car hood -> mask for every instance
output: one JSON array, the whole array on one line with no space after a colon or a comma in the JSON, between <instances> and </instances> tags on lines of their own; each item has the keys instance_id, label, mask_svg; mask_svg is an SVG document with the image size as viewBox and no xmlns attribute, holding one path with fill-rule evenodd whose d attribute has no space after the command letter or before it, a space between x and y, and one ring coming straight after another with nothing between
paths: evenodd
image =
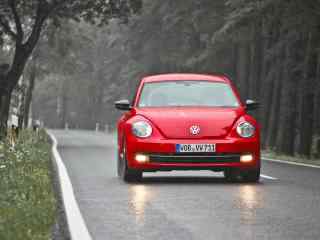
<instances>
[{"instance_id":1,"label":"car hood","mask_svg":"<svg viewBox=\"0 0 320 240\"><path fill-rule=\"evenodd\" d=\"M211 138L223 138L227 136L235 123L244 113L242 108L233 109L235 108L145 108L143 109L137 109L136 114L144 117L151 121L165 137L170 139ZM196 135L191 134L190 128L193 126L200 126L200 133Z\"/></svg>"}]
</instances>

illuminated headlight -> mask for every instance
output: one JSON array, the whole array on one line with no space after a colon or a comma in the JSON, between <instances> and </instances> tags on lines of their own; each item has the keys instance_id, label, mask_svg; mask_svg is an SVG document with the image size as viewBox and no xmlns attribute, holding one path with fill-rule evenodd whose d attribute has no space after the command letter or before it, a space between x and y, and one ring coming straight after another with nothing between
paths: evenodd
<instances>
[{"instance_id":1,"label":"illuminated headlight","mask_svg":"<svg viewBox=\"0 0 320 240\"><path fill-rule=\"evenodd\" d=\"M245 122L240 123L237 127L237 132L239 135L240 136L244 138L249 138L253 136L255 132L255 127L250 124L251 123Z\"/></svg>"},{"instance_id":2,"label":"illuminated headlight","mask_svg":"<svg viewBox=\"0 0 320 240\"><path fill-rule=\"evenodd\" d=\"M139 121L132 124L132 131L135 136L141 138L147 138L151 136L152 132L152 127L147 122L143 121Z\"/></svg>"},{"instance_id":3,"label":"illuminated headlight","mask_svg":"<svg viewBox=\"0 0 320 240\"><path fill-rule=\"evenodd\" d=\"M249 163L253 161L254 159L252 154L244 154L246 155L242 155L240 158L240 162L245 163Z\"/></svg>"},{"instance_id":4,"label":"illuminated headlight","mask_svg":"<svg viewBox=\"0 0 320 240\"><path fill-rule=\"evenodd\" d=\"M136 154L135 156L135 160L140 163L145 163L149 162L149 157L147 155L141 154Z\"/></svg>"}]
</instances>

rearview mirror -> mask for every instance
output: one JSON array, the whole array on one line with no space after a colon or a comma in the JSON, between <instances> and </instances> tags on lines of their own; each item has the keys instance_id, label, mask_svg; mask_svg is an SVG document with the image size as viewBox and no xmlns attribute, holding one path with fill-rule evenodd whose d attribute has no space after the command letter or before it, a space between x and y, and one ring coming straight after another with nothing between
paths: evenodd
<instances>
[{"instance_id":1,"label":"rearview mirror","mask_svg":"<svg viewBox=\"0 0 320 240\"><path fill-rule=\"evenodd\" d=\"M257 102L253 100L246 100L246 110L249 111L255 110L258 109L260 104Z\"/></svg>"},{"instance_id":2,"label":"rearview mirror","mask_svg":"<svg viewBox=\"0 0 320 240\"><path fill-rule=\"evenodd\" d=\"M115 105L116 109L126 111L128 111L132 109L132 107L129 101L127 100L122 100L115 102Z\"/></svg>"}]
</instances>

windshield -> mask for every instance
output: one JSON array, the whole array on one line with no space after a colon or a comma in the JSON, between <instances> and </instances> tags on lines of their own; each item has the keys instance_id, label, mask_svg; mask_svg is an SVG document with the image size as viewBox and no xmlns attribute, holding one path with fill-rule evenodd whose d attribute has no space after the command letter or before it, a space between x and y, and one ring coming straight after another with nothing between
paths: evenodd
<instances>
[{"instance_id":1,"label":"windshield","mask_svg":"<svg viewBox=\"0 0 320 240\"><path fill-rule=\"evenodd\" d=\"M228 84L219 82L199 81L162 81L164 82L145 83L139 101L138 107L178 107L182 106L191 107L238 107L239 105L238 101L231 88Z\"/></svg>"}]
</instances>

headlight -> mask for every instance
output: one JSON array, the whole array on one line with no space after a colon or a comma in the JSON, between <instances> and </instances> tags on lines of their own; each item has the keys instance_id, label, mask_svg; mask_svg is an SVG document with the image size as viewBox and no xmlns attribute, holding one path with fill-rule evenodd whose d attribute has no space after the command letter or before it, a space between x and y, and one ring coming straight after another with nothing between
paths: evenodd
<instances>
[{"instance_id":1,"label":"headlight","mask_svg":"<svg viewBox=\"0 0 320 240\"><path fill-rule=\"evenodd\" d=\"M133 134L137 137L143 138L147 138L151 136L152 132L152 127L147 122L143 121L139 121L132 124L132 130Z\"/></svg>"},{"instance_id":2,"label":"headlight","mask_svg":"<svg viewBox=\"0 0 320 240\"><path fill-rule=\"evenodd\" d=\"M249 138L253 136L255 132L255 127L250 124L251 123L245 122L240 123L237 127L237 132L239 135L240 136L244 138Z\"/></svg>"}]
</instances>

